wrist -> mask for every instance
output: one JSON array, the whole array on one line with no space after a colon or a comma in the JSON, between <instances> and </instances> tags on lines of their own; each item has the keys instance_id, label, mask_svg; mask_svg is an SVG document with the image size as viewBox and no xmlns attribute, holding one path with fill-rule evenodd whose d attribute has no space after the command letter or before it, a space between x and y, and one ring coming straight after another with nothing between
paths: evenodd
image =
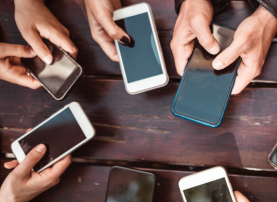
<instances>
[{"instance_id":1,"label":"wrist","mask_svg":"<svg viewBox=\"0 0 277 202\"><path fill-rule=\"evenodd\" d=\"M267 28L268 28L274 32L275 34L277 31L277 19L274 15L261 5L260 5L256 11L255 13L258 17L260 20L260 22L265 24Z\"/></svg>"}]
</instances>

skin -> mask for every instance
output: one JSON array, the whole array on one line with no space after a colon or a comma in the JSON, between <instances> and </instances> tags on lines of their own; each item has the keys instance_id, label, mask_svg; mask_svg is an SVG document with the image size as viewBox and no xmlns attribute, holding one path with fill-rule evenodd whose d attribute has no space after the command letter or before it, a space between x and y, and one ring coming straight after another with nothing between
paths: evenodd
<instances>
[{"instance_id":1,"label":"skin","mask_svg":"<svg viewBox=\"0 0 277 202\"><path fill-rule=\"evenodd\" d=\"M277 30L277 19L268 11L264 7L260 6L251 16L247 18L240 24L235 33L234 40L232 44L218 55L213 62L213 67L218 70L226 67L234 61L240 56L242 61L238 69L238 74L233 89L232 94L239 94L251 81L253 79L260 74L263 65L271 43ZM208 28L213 18L213 9L209 0L187 0L182 3L177 21L175 27L171 47L175 61L177 71L180 76L182 76L189 57L193 50L193 40L197 38L202 46L210 53L215 55L220 51L218 45L211 32Z\"/></svg>"},{"instance_id":2,"label":"skin","mask_svg":"<svg viewBox=\"0 0 277 202\"><path fill-rule=\"evenodd\" d=\"M51 64L53 57L50 51L44 43L43 44L42 38L49 39L53 43L62 48L69 53L74 57L76 57L78 52L77 48L70 39L70 35L68 30L57 20L48 8L44 4L43 0L15 0L15 18L17 26L23 37L30 45L33 49L36 54L47 64Z\"/></svg>"},{"instance_id":3,"label":"skin","mask_svg":"<svg viewBox=\"0 0 277 202\"><path fill-rule=\"evenodd\" d=\"M113 20L113 11L122 7L120 0L85 0L86 7L88 19L93 39L98 43L109 58L114 61L118 62L119 60L114 42L115 39L121 43L120 39L124 36L131 40L127 33L123 31L120 27L117 26Z\"/></svg>"},{"instance_id":4,"label":"skin","mask_svg":"<svg viewBox=\"0 0 277 202\"><path fill-rule=\"evenodd\" d=\"M237 202L249 202L249 200L239 192L237 191L235 191L234 194Z\"/></svg>"},{"instance_id":5,"label":"skin","mask_svg":"<svg viewBox=\"0 0 277 202\"><path fill-rule=\"evenodd\" d=\"M34 51L29 47L21 45L13 45L4 43L0 43L0 79L5 81L23 86L33 89L38 89L41 85L39 82L32 77L27 75L27 72L25 68L21 65L19 57L26 58L32 58L36 55Z\"/></svg>"}]
</instances>

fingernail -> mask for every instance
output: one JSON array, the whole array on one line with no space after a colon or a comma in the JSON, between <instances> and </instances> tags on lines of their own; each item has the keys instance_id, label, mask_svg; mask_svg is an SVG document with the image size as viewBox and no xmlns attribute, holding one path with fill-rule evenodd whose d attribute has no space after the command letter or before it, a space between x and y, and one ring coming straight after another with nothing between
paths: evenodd
<instances>
[{"instance_id":1,"label":"fingernail","mask_svg":"<svg viewBox=\"0 0 277 202\"><path fill-rule=\"evenodd\" d=\"M41 144L36 147L36 151L40 152L41 153L45 151L46 149L45 145Z\"/></svg>"},{"instance_id":2,"label":"fingernail","mask_svg":"<svg viewBox=\"0 0 277 202\"><path fill-rule=\"evenodd\" d=\"M31 54L35 56L36 55L37 55L31 47L30 52Z\"/></svg>"},{"instance_id":3,"label":"fingernail","mask_svg":"<svg viewBox=\"0 0 277 202\"><path fill-rule=\"evenodd\" d=\"M223 63L219 60L215 60L214 62L213 60L212 66L215 68L213 69L220 70L224 68L224 67Z\"/></svg>"},{"instance_id":4,"label":"fingernail","mask_svg":"<svg viewBox=\"0 0 277 202\"><path fill-rule=\"evenodd\" d=\"M128 38L124 36L120 39L120 41L123 45L128 46L130 45L130 42Z\"/></svg>"},{"instance_id":5,"label":"fingernail","mask_svg":"<svg viewBox=\"0 0 277 202\"><path fill-rule=\"evenodd\" d=\"M46 56L43 58L43 60L44 62L48 64L51 64L52 62L52 56L50 55Z\"/></svg>"},{"instance_id":6,"label":"fingernail","mask_svg":"<svg viewBox=\"0 0 277 202\"><path fill-rule=\"evenodd\" d=\"M209 54L210 53L214 55L217 54L220 50L220 48L218 44L216 45L212 48L209 50Z\"/></svg>"}]
</instances>

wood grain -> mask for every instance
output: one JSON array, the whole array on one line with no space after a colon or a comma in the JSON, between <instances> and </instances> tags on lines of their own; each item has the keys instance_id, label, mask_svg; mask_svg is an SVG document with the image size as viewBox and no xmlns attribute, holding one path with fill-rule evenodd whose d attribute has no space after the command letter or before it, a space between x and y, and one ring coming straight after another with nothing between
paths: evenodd
<instances>
[{"instance_id":1,"label":"wood grain","mask_svg":"<svg viewBox=\"0 0 277 202\"><path fill-rule=\"evenodd\" d=\"M17 128L26 130L37 125L65 105L73 101L79 102L84 108L88 116L95 127L97 132L95 139L85 145L75 152L74 156L80 158L110 160L108 159L144 162L155 162L178 165L210 166L221 165L228 167L241 168L261 169L265 170L272 169L267 162L267 156L277 141L276 131L277 105L276 101L277 89L269 88L246 88L240 95L231 97L221 126L215 129L204 126L173 116L170 109L179 83L170 83L164 88L133 96L127 94L122 81L112 80L102 80L87 78L83 78L68 97L63 102L57 102L42 88L34 91L0 81L0 95L4 95L0 100L0 128ZM2 152L10 152L10 145L11 141L23 133L11 133L7 130L2 130L3 144Z\"/></svg>"},{"instance_id":2,"label":"wood grain","mask_svg":"<svg viewBox=\"0 0 277 202\"><path fill-rule=\"evenodd\" d=\"M108 183L108 179L110 167L106 166L93 166L73 163L61 177L61 181L58 185L43 193L31 202L46 202L50 201L61 202L67 201L68 202L104 202ZM277 197L276 188L277 190L276 178L266 177L228 175L234 190L238 190L244 194L251 202L275 202ZM151 169L138 168L138 169L153 173L157 176L157 183L153 202L170 202L183 201L178 186L178 181L183 177L194 173L195 172L179 171L174 171ZM3 168L3 172L1 172L1 177L3 181L10 171Z\"/></svg>"},{"instance_id":3,"label":"wood grain","mask_svg":"<svg viewBox=\"0 0 277 202\"><path fill-rule=\"evenodd\" d=\"M47 4L52 12L60 21L63 25L69 29L73 41L79 49L78 61L84 68L85 75L121 75L121 72L118 63L112 62L104 53L96 42L92 39L86 13L84 2L83 0L61 0L57 1L51 1ZM172 53L170 47L170 43L172 36L177 15L175 13L173 0L148 0L147 2L151 5L155 19L165 59L168 72L171 78L180 78L177 74ZM0 41L23 44L25 43L20 34L16 26L13 15L14 9L13 5L7 0L3 0L1 3L0 14ZM244 1L233 1L229 7L223 12L214 17L214 22L231 27L236 28L244 19L250 15L253 11L249 4ZM277 72L275 65L277 62L277 45L273 44L271 48L262 72L260 76L255 80L277 81ZM142 2L139 0L122 0L123 6L126 6Z\"/></svg>"}]
</instances>

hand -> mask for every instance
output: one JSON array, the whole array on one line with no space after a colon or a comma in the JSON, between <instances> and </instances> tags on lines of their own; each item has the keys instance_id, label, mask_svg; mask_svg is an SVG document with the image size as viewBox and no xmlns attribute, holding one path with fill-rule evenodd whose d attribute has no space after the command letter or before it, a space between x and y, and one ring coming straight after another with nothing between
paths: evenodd
<instances>
[{"instance_id":1,"label":"hand","mask_svg":"<svg viewBox=\"0 0 277 202\"><path fill-rule=\"evenodd\" d=\"M260 74L263 65L271 43L277 30L277 19L268 11L261 5L255 12L254 14L247 18L240 24L235 33L234 38L232 44L218 55L213 62L213 67L218 70L222 69L233 63L239 56L243 59L238 69L238 74L236 78L232 93L233 94L237 94L241 92L251 81L253 79Z\"/></svg>"},{"instance_id":2,"label":"hand","mask_svg":"<svg viewBox=\"0 0 277 202\"><path fill-rule=\"evenodd\" d=\"M249 202L249 200L239 192L237 191L234 192L235 196L237 202Z\"/></svg>"},{"instance_id":3,"label":"hand","mask_svg":"<svg viewBox=\"0 0 277 202\"><path fill-rule=\"evenodd\" d=\"M41 38L45 38L50 40L53 43L62 48L76 58L78 50L69 37L69 31L59 22L45 5L43 0L15 0L15 18L18 28L21 33L23 37L30 45L37 54L45 63L50 64L52 63L53 57L50 51L47 47L43 42Z\"/></svg>"},{"instance_id":4,"label":"hand","mask_svg":"<svg viewBox=\"0 0 277 202\"><path fill-rule=\"evenodd\" d=\"M182 3L177 21L175 27L172 41L171 42L171 47L175 61L176 68L179 75L182 76L184 72L185 67L190 56L193 50L194 44L194 39L198 38L200 44L210 53L214 55L220 51L220 48L210 29L210 24L212 20L213 16L213 8L209 0L187 0Z\"/></svg>"},{"instance_id":5,"label":"hand","mask_svg":"<svg viewBox=\"0 0 277 202\"><path fill-rule=\"evenodd\" d=\"M16 84L34 89L38 88L41 86L40 82L35 79L31 76L28 76L27 73L26 69L22 66L21 65L20 61L20 57L27 58L32 58L36 55L34 51L29 47L21 45L14 45L2 43L0 43L0 79L4 80L8 82Z\"/></svg>"},{"instance_id":6,"label":"hand","mask_svg":"<svg viewBox=\"0 0 277 202\"><path fill-rule=\"evenodd\" d=\"M5 180L1 187L0 194L0 201L11 202L24 202L29 201L37 196L41 193L59 183L60 177L71 163L71 156L69 155L55 164L50 168L46 169L40 173L37 173L31 170L35 165L44 155L46 151L46 145L40 144L35 148L31 151L30 151L21 164L18 164L18 161L16 160L7 163L3 166L8 169L15 168L8 176Z\"/></svg>"},{"instance_id":7,"label":"hand","mask_svg":"<svg viewBox=\"0 0 277 202\"><path fill-rule=\"evenodd\" d=\"M85 0L86 8L92 36L94 40L98 43L111 60L118 62L119 60L114 42L116 40L123 44L128 46L130 43L130 37L119 27L116 24L113 20L113 11L122 7L120 0Z\"/></svg>"}]
</instances>

